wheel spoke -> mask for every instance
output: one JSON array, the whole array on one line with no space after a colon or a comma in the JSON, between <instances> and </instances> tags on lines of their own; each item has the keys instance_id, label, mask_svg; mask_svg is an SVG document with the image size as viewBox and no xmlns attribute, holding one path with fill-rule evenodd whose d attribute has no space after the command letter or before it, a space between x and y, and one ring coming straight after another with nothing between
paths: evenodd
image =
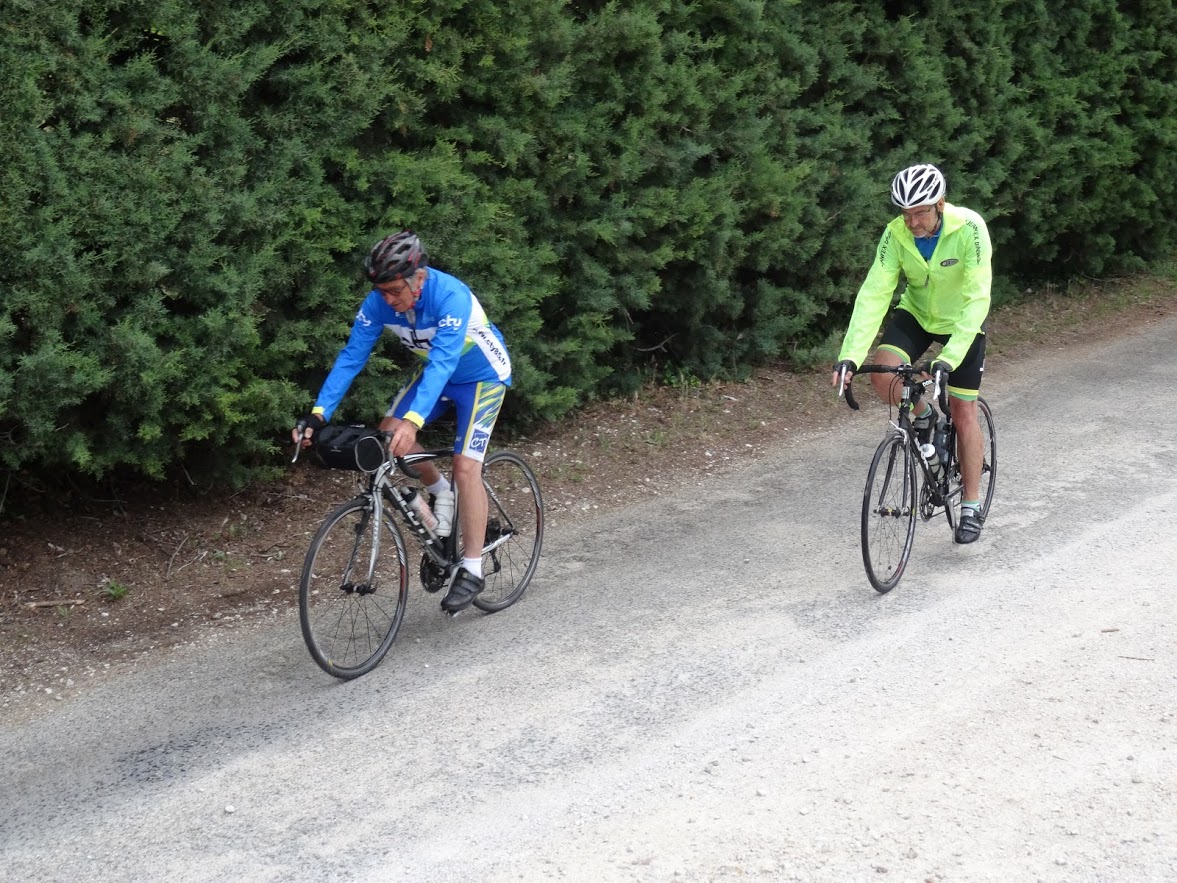
<instances>
[{"instance_id":1,"label":"wheel spoke","mask_svg":"<svg viewBox=\"0 0 1177 883\"><path fill-rule=\"evenodd\" d=\"M982 521L987 517L994 494L997 471L997 455L995 425L990 407L984 399L978 397L978 418L982 439L983 460L979 488ZM951 526L954 530L959 521L959 505L963 498L962 478L959 466L959 460L954 448L953 488L946 509L946 515Z\"/></svg>"},{"instance_id":2,"label":"wheel spoke","mask_svg":"<svg viewBox=\"0 0 1177 883\"><path fill-rule=\"evenodd\" d=\"M902 437L896 435L885 439L876 452L869 471L862 512L862 548L864 564L871 583L880 592L887 592L899 582L909 557L915 528L916 503L914 462Z\"/></svg>"},{"instance_id":3,"label":"wheel spoke","mask_svg":"<svg viewBox=\"0 0 1177 883\"><path fill-rule=\"evenodd\" d=\"M403 542L395 528L386 522L386 536L377 549L375 542L376 521L365 498L360 498L336 510L321 526L308 551L300 588L300 620L304 638L315 661L328 673L344 679L360 676L375 667L391 646L402 619L407 597L407 580ZM367 571L363 582L354 582L357 566Z\"/></svg>"},{"instance_id":4,"label":"wheel spoke","mask_svg":"<svg viewBox=\"0 0 1177 883\"><path fill-rule=\"evenodd\" d=\"M485 588L474 601L474 605L488 613L503 609L516 601L527 587L537 567L541 549L544 525L543 504L538 481L527 463L516 454L501 451L490 455L484 463L483 482L487 490L489 505L486 544L483 549Z\"/></svg>"}]
</instances>

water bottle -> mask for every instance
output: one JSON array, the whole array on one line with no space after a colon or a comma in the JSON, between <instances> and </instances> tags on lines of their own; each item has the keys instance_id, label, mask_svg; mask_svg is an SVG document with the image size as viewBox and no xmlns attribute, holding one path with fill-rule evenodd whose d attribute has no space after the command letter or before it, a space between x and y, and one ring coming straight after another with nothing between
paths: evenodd
<instances>
[{"instance_id":1,"label":"water bottle","mask_svg":"<svg viewBox=\"0 0 1177 883\"><path fill-rule=\"evenodd\" d=\"M937 421L934 433L934 446L936 455L941 465L947 465L949 457L949 453L947 449L948 442L947 437L947 421L942 417Z\"/></svg>"},{"instance_id":2,"label":"water bottle","mask_svg":"<svg viewBox=\"0 0 1177 883\"><path fill-rule=\"evenodd\" d=\"M455 497L452 489L437 494L434 499L434 511L438 524L436 531L439 537L446 537L451 533L453 516L455 507Z\"/></svg>"},{"instance_id":3,"label":"water bottle","mask_svg":"<svg viewBox=\"0 0 1177 883\"><path fill-rule=\"evenodd\" d=\"M933 476L937 476L941 468L941 461L937 454L937 450L933 443L926 443L921 445L919 449L921 456L927 464Z\"/></svg>"},{"instance_id":4,"label":"water bottle","mask_svg":"<svg viewBox=\"0 0 1177 883\"><path fill-rule=\"evenodd\" d=\"M409 488L403 495L406 503L425 527L432 531L436 532L438 527L438 521L428 504L422 497L415 488Z\"/></svg>"}]
</instances>

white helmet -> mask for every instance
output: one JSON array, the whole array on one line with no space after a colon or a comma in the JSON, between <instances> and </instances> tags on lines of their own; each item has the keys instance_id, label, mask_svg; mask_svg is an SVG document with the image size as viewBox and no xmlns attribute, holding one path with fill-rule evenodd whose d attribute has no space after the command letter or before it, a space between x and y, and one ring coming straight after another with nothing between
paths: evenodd
<instances>
[{"instance_id":1,"label":"white helmet","mask_svg":"<svg viewBox=\"0 0 1177 883\"><path fill-rule=\"evenodd\" d=\"M902 210L937 203L946 194L946 181L939 169L930 164L920 164L904 169L895 176L891 185L891 201Z\"/></svg>"}]
</instances>

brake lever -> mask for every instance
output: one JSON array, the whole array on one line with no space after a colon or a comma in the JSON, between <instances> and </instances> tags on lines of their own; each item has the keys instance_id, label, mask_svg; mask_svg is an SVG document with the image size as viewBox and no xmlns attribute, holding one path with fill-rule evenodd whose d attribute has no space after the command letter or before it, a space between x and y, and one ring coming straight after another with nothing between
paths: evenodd
<instances>
[{"instance_id":1,"label":"brake lever","mask_svg":"<svg viewBox=\"0 0 1177 883\"><path fill-rule=\"evenodd\" d=\"M848 370L847 366L843 365L839 370L838 380L837 384L839 397L844 397L849 407L855 411L860 410L859 405L852 392L850 387L846 383L846 377Z\"/></svg>"},{"instance_id":2,"label":"brake lever","mask_svg":"<svg viewBox=\"0 0 1177 883\"><path fill-rule=\"evenodd\" d=\"M298 435L298 439L295 443L295 451L294 456L291 461L291 464L296 464L302 449L303 435L307 426L307 420L299 420L296 424L296 428Z\"/></svg>"}]
</instances>

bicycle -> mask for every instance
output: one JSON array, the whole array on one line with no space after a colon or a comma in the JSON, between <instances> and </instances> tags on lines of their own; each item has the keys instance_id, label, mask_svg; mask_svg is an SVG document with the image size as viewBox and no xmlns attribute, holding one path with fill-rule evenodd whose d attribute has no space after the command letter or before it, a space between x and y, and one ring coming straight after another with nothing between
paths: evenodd
<instances>
[{"instance_id":1,"label":"bicycle","mask_svg":"<svg viewBox=\"0 0 1177 883\"><path fill-rule=\"evenodd\" d=\"M386 655L397 636L407 605L409 581L408 555L401 524L422 550L417 576L426 592L436 593L449 588L463 557L460 527L461 500L456 498L451 533L440 538L409 503L414 493L423 493L412 466L454 456L449 450L431 450L390 459L387 452L388 433L371 432L356 443L355 456L363 491L327 516L310 542L300 580L299 603L301 631L312 658L326 672L345 681L369 673ZM524 457L510 451L496 451L485 458L482 474L489 505L486 539L482 550L485 587L472 604L486 613L498 612L517 602L535 574L541 552L544 526L543 500L537 478Z\"/></svg>"},{"instance_id":2,"label":"bicycle","mask_svg":"<svg viewBox=\"0 0 1177 883\"><path fill-rule=\"evenodd\" d=\"M871 585L880 593L886 593L898 584L908 563L913 545L917 513L926 522L943 510L952 531L956 530L963 487L953 422L941 373L929 378L920 366L862 365L854 374L893 373L903 385L897 414L871 460L863 498L861 518L861 538L863 561ZM997 471L996 434L991 408L983 398L978 397L979 422L983 436L984 456L981 477L979 518L984 522L992 502ZM930 458L921 446L912 424L913 410L929 387L940 414L933 409L932 422L942 440ZM838 384L853 411L860 408L843 376ZM917 493L917 477L923 477Z\"/></svg>"}]
</instances>

